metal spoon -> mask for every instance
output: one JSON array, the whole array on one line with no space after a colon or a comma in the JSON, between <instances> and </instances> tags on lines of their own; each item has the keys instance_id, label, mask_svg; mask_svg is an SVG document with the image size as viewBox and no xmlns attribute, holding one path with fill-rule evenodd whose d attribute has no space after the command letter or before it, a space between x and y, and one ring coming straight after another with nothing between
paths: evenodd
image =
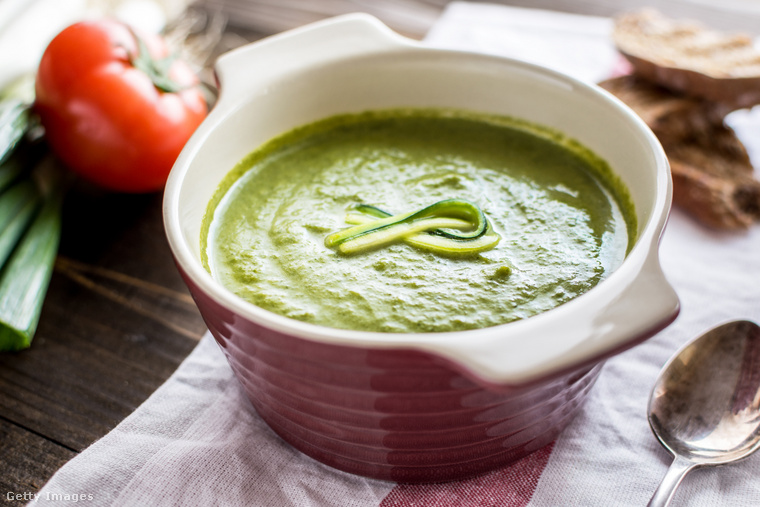
<instances>
[{"instance_id":1,"label":"metal spoon","mask_svg":"<svg viewBox=\"0 0 760 507\"><path fill-rule=\"evenodd\" d=\"M747 457L760 447L760 327L750 321L735 321L718 326L692 341L677 352L663 368L652 391L648 406L648 419L652 430L661 443L675 458L648 505L652 507L663 507L669 504L677 487L688 472L697 467L726 464Z\"/></svg>"}]
</instances>

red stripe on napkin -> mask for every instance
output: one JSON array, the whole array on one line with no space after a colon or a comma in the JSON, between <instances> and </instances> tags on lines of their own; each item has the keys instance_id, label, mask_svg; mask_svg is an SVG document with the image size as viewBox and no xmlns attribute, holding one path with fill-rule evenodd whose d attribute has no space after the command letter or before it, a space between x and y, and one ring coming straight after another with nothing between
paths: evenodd
<instances>
[{"instance_id":1,"label":"red stripe on napkin","mask_svg":"<svg viewBox=\"0 0 760 507\"><path fill-rule=\"evenodd\" d=\"M539 479L547 463L554 444L552 443L534 453L503 468L478 477L466 480L446 483L425 485L397 485L381 502L379 507L526 507L536 488Z\"/></svg>"}]
</instances>

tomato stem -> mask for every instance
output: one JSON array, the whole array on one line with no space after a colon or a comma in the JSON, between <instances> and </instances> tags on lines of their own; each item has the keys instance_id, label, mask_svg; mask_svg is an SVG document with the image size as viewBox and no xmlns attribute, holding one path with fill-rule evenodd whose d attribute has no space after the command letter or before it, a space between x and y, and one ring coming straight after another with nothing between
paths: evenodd
<instances>
[{"instance_id":1,"label":"tomato stem","mask_svg":"<svg viewBox=\"0 0 760 507\"><path fill-rule=\"evenodd\" d=\"M138 48L137 54L130 54L130 62L134 67L148 75L156 88L167 93L176 93L188 88L179 84L169 77L169 72L172 65L178 55L173 54L161 59L156 59L151 56L147 46L143 40L130 27L130 30L137 44Z\"/></svg>"}]
</instances>

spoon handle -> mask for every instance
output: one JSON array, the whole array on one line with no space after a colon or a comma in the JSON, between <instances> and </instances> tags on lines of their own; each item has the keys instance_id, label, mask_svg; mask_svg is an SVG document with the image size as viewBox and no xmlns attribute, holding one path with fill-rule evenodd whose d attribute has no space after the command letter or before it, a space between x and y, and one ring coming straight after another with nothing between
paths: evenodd
<instances>
[{"instance_id":1,"label":"spoon handle","mask_svg":"<svg viewBox=\"0 0 760 507\"><path fill-rule=\"evenodd\" d=\"M695 463L691 462L680 456L676 456L650 501L647 507L667 507L670 503L677 487L688 472L695 467Z\"/></svg>"}]
</instances>

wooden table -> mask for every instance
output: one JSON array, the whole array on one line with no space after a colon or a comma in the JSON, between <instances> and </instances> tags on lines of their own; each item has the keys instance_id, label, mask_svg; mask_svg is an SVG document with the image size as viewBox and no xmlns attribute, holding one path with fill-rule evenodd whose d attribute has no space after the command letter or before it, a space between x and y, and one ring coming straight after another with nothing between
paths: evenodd
<instances>
[{"instance_id":1,"label":"wooden table","mask_svg":"<svg viewBox=\"0 0 760 507\"><path fill-rule=\"evenodd\" d=\"M80 184L68 197L65 205L63 237L54 273L37 334L29 351L0 354L0 493L9 505L23 505L25 500L8 500L8 493L34 493L61 466L124 419L169 377L205 332L205 326L175 268L163 231L160 194L134 196L108 194ZM422 38L450 0L249 0L246 18L246 27L230 24L232 46L333 15L362 10L375 15L392 28L412 38ZM635 0L514 0L500 3L608 16L647 3L670 15L703 18L714 27L758 31L758 14L746 15L728 10L734 4L747 7L746 1L733 0L718 7L707 7L684 0L642 2ZM208 0L208 4L218 5L222 0Z\"/></svg>"}]
</instances>

